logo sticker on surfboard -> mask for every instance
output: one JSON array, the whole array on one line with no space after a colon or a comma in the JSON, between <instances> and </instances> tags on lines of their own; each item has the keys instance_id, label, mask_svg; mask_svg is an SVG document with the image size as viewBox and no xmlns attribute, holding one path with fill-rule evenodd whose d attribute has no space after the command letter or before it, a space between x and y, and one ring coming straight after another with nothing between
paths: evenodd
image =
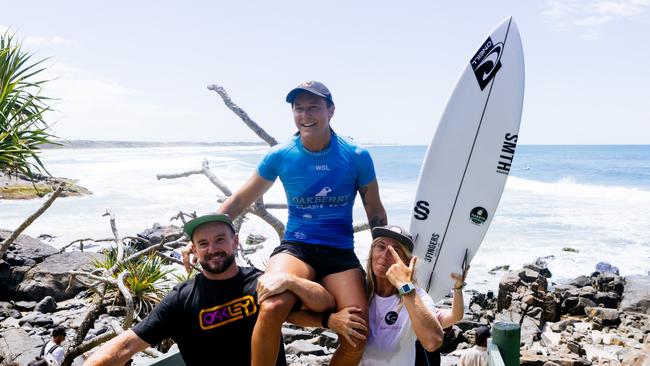
<instances>
[{"instance_id":1,"label":"logo sticker on surfboard","mask_svg":"<svg viewBox=\"0 0 650 366\"><path fill-rule=\"evenodd\" d=\"M473 223L477 225L482 225L487 220L488 216L488 214L485 208L481 207L474 207L470 213L470 221Z\"/></svg>"},{"instance_id":2,"label":"logo sticker on surfboard","mask_svg":"<svg viewBox=\"0 0 650 366\"><path fill-rule=\"evenodd\" d=\"M502 65L500 62L503 50L503 43L500 42L495 44L489 36L471 60L471 65L473 69L481 90L485 88L494 77L501 67Z\"/></svg>"}]
</instances>

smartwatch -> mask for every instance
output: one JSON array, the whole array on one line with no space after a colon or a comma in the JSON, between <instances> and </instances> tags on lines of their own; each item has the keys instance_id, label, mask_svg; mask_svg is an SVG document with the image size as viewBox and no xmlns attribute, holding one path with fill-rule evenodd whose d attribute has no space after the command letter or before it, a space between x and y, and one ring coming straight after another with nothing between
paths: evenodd
<instances>
[{"instance_id":1,"label":"smartwatch","mask_svg":"<svg viewBox=\"0 0 650 366\"><path fill-rule=\"evenodd\" d=\"M399 296L403 296L415 290L415 286L411 283L406 283L398 289Z\"/></svg>"}]
</instances>

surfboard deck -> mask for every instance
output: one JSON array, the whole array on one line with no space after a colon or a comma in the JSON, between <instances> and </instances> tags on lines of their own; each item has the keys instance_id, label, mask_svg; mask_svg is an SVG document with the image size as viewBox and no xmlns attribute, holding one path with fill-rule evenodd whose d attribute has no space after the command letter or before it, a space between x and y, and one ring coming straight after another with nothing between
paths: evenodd
<instances>
[{"instance_id":1,"label":"surfboard deck","mask_svg":"<svg viewBox=\"0 0 650 366\"><path fill-rule=\"evenodd\" d=\"M510 17L500 23L481 43L476 52L472 55L456 83L439 122L422 164L411 217L410 231L414 238L414 255L419 257L416 273L416 278L419 286L426 289L436 302L448 294L453 284L450 272L460 273L464 259L471 261L478 249L494 216L508 176L515 152L522 110L524 90L524 59L520 36L514 20Z\"/></svg>"}]
</instances>

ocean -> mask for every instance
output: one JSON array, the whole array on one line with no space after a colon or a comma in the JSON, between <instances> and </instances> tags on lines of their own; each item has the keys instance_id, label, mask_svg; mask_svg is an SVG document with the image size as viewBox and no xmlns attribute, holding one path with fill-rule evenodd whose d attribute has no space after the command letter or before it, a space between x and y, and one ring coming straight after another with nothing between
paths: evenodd
<instances>
[{"instance_id":1,"label":"ocean","mask_svg":"<svg viewBox=\"0 0 650 366\"><path fill-rule=\"evenodd\" d=\"M502 273L490 274L491 268L504 265L517 268L540 257L554 256L547 261L555 280L564 280L592 272L599 261L606 261L618 267L623 275L650 272L650 217L647 213L650 206L650 145L612 146L523 146L517 146L517 153L501 202L486 236L473 261L468 280L469 287L482 291L496 288ZM180 211L201 213L215 210L221 193L203 174L184 178L156 180L156 175L199 170L204 159L208 160L212 171L234 191L250 176L267 148L260 145L237 144L230 146L200 146L45 150L42 158L52 175L77 179L79 184L91 190L93 195L58 199L46 213L27 229L26 234L34 236L45 234L55 236L49 244L60 247L80 238L112 238L108 218L101 215L109 210L115 214L120 236L130 236L149 228L155 222L162 224L179 223L170 219ZM384 146L368 146L374 160L383 202L392 223L408 227L412 201L420 165L426 150L425 146ZM43 199L26 201L0 201L0 228L14 229L41 205ZM262 267L273 248L279 241L274 231L257 217L251 217L242 228L242 239L252 232L269 237L264 248L253 255L253 261ZM368 231L356 234L356 251L362 262L367 258L370 236ZM285 197L279 182L264 196L267 203L284 202ZM365 214L358 199L355 206L355 223L365 222ZM282 220L286 220L285 210L272 210ZM562 248L572 248L578 252L566 251Z\"/></svg>"}]
</instances>

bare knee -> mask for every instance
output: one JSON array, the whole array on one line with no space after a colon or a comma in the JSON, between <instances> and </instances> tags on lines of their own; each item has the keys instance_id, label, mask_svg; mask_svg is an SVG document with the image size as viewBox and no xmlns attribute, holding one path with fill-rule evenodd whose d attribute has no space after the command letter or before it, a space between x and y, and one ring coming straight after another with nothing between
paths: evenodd
<instances>
[{"instance_id":1,"label":"bare knee","mask_svg":"<svg viewBox=\"0 0 650 366\"><path fill-rule=\"evenodd\" d=\"M288 293L284 293L279 295L273 296L265 300L260 306L258 321L277 323L283 323L286 319L295 303L296 299L294 295Z\"/></svg>"}]
</instances>

